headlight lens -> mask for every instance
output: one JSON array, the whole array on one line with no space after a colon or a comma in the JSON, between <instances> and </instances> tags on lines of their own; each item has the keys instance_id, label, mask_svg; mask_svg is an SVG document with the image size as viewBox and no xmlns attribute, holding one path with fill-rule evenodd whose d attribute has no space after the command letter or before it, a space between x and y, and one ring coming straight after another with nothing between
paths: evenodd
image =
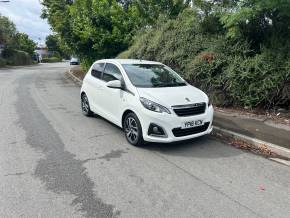
<instances>
[{"instance_id":1,"label":"headlight lens","mask_svg":"<svg viewBox=\"0 0 290 218\"><path fill-rule=\"evenodd\" d=\"M141 96L140 101L145 108L152 111L160 113L166 112L165 113L171 114L170 110L163 106L147 99L142 97Z\"/></svg>"}]
</instances>

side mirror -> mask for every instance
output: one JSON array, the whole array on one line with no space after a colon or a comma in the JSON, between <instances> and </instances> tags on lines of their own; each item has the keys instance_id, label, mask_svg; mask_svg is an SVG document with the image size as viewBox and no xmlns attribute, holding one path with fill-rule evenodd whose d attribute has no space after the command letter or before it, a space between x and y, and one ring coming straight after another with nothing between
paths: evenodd
<instances>
[{"instance_id":1,"label":"side mirror","mask_svg":"<svg viewBox=\"0 0 290 218\"><path fill-rule=\"evenodd\" d=\"M110 88L119 89L123 88L122 87L121 81L117 80L112 80L114 81L110 81L106 83L106 86Z\"/></svg>"}]
</instances>

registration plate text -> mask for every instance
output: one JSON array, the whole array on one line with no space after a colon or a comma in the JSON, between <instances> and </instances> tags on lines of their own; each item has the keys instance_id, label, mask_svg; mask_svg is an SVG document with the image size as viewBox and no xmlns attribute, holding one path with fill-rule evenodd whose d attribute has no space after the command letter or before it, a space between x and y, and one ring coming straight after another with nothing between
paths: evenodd
<instances>
[{"instance_id":1,"label":"registration plate text","mask_svg":"<svg viewBox=\"0 0 290 218\"><path fill-rule=\"evenodd\" d=\"M185 129L194 127L203 125L203 121L201 120L196 120L194 121L188 121L183 124L183 128Z\"/></svg>"}]
</instances>

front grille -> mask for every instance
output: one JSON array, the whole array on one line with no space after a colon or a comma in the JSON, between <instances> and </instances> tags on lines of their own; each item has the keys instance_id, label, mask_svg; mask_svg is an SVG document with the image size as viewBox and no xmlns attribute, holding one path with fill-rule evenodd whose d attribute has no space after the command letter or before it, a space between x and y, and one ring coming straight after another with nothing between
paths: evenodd
<instances>
[{"instance_id":1,"label":"front grille","mask_svg":"<svg viewBox=\"0 0 290 218\"><path fill-rule=\"evenodd\" d=\"M180 137L196 134L206 131L208 129L210 122L206 122L205 124L204 122L204 125L196 127L185 129L180 128L176 128L172 130L174 136L176 137Z\"/></svg>"},{"instance_id":2,"label":"front grille","mask_svg":"<svg viewBox=\"0 0 290 218\"><path fill-rule=\"evenodd\" d=\"M205 113L206 107L206 103L197 103L195 104L188 105L174 106L172 107L174 112L179 116L183 117L188 116L198 115L201 114Z\"/></svg>"}]
</instances>

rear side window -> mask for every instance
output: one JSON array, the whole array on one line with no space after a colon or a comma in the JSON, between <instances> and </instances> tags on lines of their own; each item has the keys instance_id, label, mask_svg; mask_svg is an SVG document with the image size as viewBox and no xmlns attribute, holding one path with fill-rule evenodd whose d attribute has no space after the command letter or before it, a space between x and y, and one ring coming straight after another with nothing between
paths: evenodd
<instances>
[{"instance_id":1,"label":"rear side window","mask_svg":"<svg viewBox=\"0 0 290 218\"><path fill-rule=\"evenodd\" d=\"M115 80L120 80L122 79L122 75L118 67L113 64L109 63L107 63L105 67L104 74L103 72L103 77L102 79L107 82Z\"/></svg>"},{"instance_id":2,"label":"rear side window","mask_svg":"<svg viewBox=\"0 0 290 218\"><path fill-rule=\"evenodd\" d=\"M94 64L94 65L91 71L91 75L96 78L101 79L102 74L104 67L104 63L98 63Z\"/></svg>"}]
</instances>

